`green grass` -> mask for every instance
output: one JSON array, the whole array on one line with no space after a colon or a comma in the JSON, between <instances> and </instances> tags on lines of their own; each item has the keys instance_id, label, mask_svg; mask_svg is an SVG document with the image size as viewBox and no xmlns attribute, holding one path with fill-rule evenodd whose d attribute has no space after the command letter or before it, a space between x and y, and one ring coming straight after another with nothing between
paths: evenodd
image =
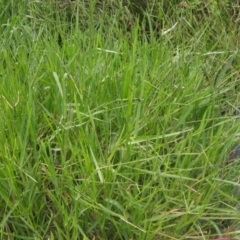
<instances>
[{"instance_id":1,"label":"green grass","mask_svg":"<svg viewBox=\"0 0 240 240\"><path fill-rule=\"evenodd\" d=\"M0 239L196 239L211 239L225 235L232 239L240 239L240 215L235 206L239 203L240 197L236 192L239 186L238 180L240 167L236 160L228 166L224 164L232 148L238 144L239 118L232 116L239 101L239 70L238 33L235 26L213 11L206 19L196 20L194 11L177 7L165 15L159 14L161 30L153 30L157 23L152 20L152 15L147 13L144 22L133 21L133 16L125 18L126 8L120 4L118 10L107 12L95 11L94 6L84 7L77 2L72 6L73 18L67 9L58 9L53 0L47 6L34 0L19 4L6 1L1 20L0 67L0 114ZM147 33L141 29L144 24L149 26ZM215 10L225 5L210 5ZM57 44L61 34L62 45ZM82 18L84 13L90 18Z\"/></svg>"}]
</instances>

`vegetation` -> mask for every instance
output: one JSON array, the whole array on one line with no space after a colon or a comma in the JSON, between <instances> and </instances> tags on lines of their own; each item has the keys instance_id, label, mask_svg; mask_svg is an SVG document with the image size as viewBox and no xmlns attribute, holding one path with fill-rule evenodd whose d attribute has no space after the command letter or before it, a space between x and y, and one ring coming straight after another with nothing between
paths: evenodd
<instances>
[{"instance_id":1,"label":"vegetation","mask_svg":"<svg viewBox=\"0 0 240 240\"><path fill-rule=\"evenodd\" d=\"M238 105L240 59L239 54L239 1L168 1L117 1L71 1L3 0L1 13L0 76L1 80L0 91L1 100L0 137L0 239L147 239L240 239L239 186L238 182L240 166L237 160L227 162L228 156L234 146L238 145L239 119L235 113Z\"/></svg>"}]
</instances>

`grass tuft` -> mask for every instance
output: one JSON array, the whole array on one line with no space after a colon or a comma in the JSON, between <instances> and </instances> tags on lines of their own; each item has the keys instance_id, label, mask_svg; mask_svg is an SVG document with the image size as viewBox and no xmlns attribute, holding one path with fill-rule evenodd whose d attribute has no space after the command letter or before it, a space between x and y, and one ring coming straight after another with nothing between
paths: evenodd
<instances>
[{"instance_id":1,"label":"grass tuft","mask_svg":"<svg viewBox=\"0 0 240 240\"><path fill-rule=\"evenodd\" d=\"M238 107L239 75L238 29L236 25L238 12L234 2L226 1L194 1L190 3L174 1L170 4L159 1L142 1L142 5L134 1L20 1L2 1L4 15L0 15L1 22L0 67L0 107L1 111L0 126L0 207L0 239L221 239L237 239L239 235L239 169L238 158L228 162L228 156L234 147L239 144L239 116L235 114Z\"/></svg>"}]
</instances>

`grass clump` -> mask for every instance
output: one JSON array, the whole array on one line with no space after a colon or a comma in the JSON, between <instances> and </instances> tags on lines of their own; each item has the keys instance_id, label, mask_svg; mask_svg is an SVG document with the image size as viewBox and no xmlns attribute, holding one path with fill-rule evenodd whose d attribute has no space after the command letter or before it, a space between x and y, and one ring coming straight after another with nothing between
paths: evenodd
<instances>
[{"instance_id":1,"label":"grass clump","mask_svg":"<svg viewBox=\"0 0 240 240\"><path fill-rule=\"evenodd\" d=\"M124 2L80 2L66 3L51 1L46 5L42 2L30 1L15 5L6 1L1 23L0 68L1 80L0 156L0 192L1 239L210 239L221 237L233 239L239 236L239 213L236 207L239 203L238 184L239 165L236 160L226 165L227 157L233 146L238 144L239 118L233 115L238 103L239 57L236 33L233 22L229 29L224 28L226 21L210 7L223 11L230 18L227 4L207 5L203 8L208 11L207 19L196 18L196 11L202 8L197 5L189 5L184 9L178 3L167 6L152 2L141 8L142 17ZM162 15L160 6L168 10ZM221 26L214 30L212 26Z\"/></svg>"}]
</instances>

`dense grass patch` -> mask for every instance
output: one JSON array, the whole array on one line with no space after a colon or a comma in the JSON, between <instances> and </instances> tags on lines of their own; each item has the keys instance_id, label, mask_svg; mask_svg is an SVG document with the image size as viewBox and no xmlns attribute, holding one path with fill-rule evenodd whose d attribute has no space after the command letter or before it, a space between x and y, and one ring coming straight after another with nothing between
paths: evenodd
<instances>
[{"instance_id":1,"label":"dense grass patch","mask_svg":"<svg viewBox=\"0 0 240 240\"><path fill-rule=\"evenodd\" d=\"M0 147L0 217L0 239L211 239L222 236L236 239L240 235L239 212L236 207L239 203L239 165L237 160L226 165L228 155L234 146L238 144L239 118L233 114L238 105L239 77L238 29L231 14L234 9L227 1L206 5L193 5L183 6L178 2L167 5L160 2L151 2L136 9L136 3L106 1L106 3L76 1L72 3L51 1L46 5L41 1L4 1L4 12L1 16L0 73L1 82L0 89Z\"/></svg>"}]
</instances>

